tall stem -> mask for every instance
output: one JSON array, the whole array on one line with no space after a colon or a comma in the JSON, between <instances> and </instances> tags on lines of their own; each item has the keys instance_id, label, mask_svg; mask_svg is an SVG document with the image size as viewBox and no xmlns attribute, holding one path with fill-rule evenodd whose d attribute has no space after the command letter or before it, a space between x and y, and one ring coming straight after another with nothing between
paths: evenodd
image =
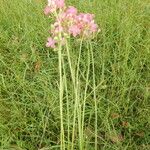
<instances>
[{"instance_id":1,"label":"tall stem","mask_svg":"<svg viewBox=\"0 0 150 150\"><path fill-rule=\"evenodd\" d=\"M70 150L70 117L69 104L68 90L67 81L66 69L65 68L64 59L62 59L63 68L64 76L64 81L65 91L67 103L67 123L68 129L67 127L68 137L67 135L68 140L67 143L68 141L68 145L67 149Z\"/></svg>"},{"instance_id":2,"label":"tall stem","mask_svg":"<svg viewBox=\"0 0 150 150\"><path fill-rule=\"evenodd\" d=\"M75 82L75 71L73 69L71 59L69 49L69 45L67 41L66 46L67 54L69 66L71 74L71 76L73 84L73 88L75 96L75 103L74 110L73 114L74 112L73 122L72 137L72 141L71 150L74 150L74 138L75 134L74 136L75 132L75 128L76 118L76 113L77 103L76 98L77 96L75 90L76 87Z\"/></svg>"},{"instance_id":3,"label":"tall stem","mask_svg":"<svg viewBox=\"0 0 150 150\"><path fill-rule=\"evenodd\" d=\"M82 127L81 112L82 114L81 109L80 94L81 94L79 88L80 90L80 82L79 75L80 65L81 57L82 45L83 37L80 42L79 53L77 64L76 79L76 90L75 88L76 92L75 90L76 94L76 99L77 105L78 111L77 109L78 117L78 125L79 139L80 149L82 150L83 148L83 144L84 146L83 142L84 144L83 137Z\"/></svg>"},{"instance_id":4,"label":"tall stem","mask_svg":"<svg viewBox=\"0 0 150 150\"><path fill-rule=\"evenodd\" d=\"M87 65L88 65L86 77L86 79L85 83L86 81L84 93L83 103L82 116L82 134L83 136L84 128L84 124L85 112L85 108L87 96L87 91L89 82L89 78L90 66L90 52L88 48L88 56Z\"/></svg>"},{"instance_id":5,"label":"tall stem","mask_svg":"<svg viewBox=\"0 0 150 150\"><path fill-rule=\"evenodd\" d=\"M61 143L61 150L64 150L65 148L64 143L65 145L64 140L64 134L63 119L63 85L62 70L62 48L60 44L58 51L58 55L59 67L59 83L60 81L59 86L59 93L60 107L60 111L61 125L61 131L60 135Z\"/></svg>"},{"instance_id":6,"label":"tall stem","mask_svg":"<svg viewBox=\"0 0 150 150\"><path fill-rule=\"evenodd\" d=\"M95 65L94 60L93 49L90 41L90 46L92 59L92 63L93 77L93 91L94 95L95 109L95 150L97 150L97 142L98 144L97 139L97 105L96 92L96 88L95 75Z\"/></svg>"},{"instance_id":7,"label":"tall stem","mask_svg":"<svg viewBox=\"0 0 150 150\"><path fill-rule=\"evenodd\" d=\"M67 41L66 46L67 54L69 66L71 74L71 77L73 82L73 86L75 89L75 71L73 69L71 59L69 49L69 45Z\"/></svg>"},{"instance_id":8,"label":"tall stem","mask_svg":"<svg viewBox=\"0 0 150 150\"><path fill-rule=\"evenodd\" d=\"M79 55L77 65L77 70L75 75L75 68L73 69L70 55L68 43L67 44L66 46L67 50L68 61L71 74L71 76L73 83L75 98L74 110L73 114L74 112L73 122L72 137L72 148L70 149L74 150L74 141L75 133L76 117L78 112L78 126L79 135L80 145L80 149L82 149L82 141L81 126L81 110L80 101L79 97L80 99L79 84L79 68L81 56L82 40L81 40L79 52ZM77 110L78 108L78 111Z\"/></svg>"}]
</instances>

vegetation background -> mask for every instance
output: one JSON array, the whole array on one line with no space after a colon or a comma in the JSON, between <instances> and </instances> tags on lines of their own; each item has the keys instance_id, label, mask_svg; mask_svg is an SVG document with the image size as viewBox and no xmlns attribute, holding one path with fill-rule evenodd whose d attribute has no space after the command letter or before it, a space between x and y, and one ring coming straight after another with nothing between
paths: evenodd
<instances>
[{"instance_id":1,"label":"vegetation background","mask_svg":"<svg viewBox=\"0 0 150 150\"><path fill-rule=\"evenodd\" d=\"M146 150L150 149L150 61L150 4L148 0L67 0L68 4L76 6L81 11L92 13L96 15L96 21L100 26L102 31L95 39L93 43L94 47L95 71L96 83L101 85L97 89L97 95L98 99L97 103L98 111L98 149L111 150ZM52 51L45 47L45 42L48 35L47 31L50 26L50 19L44 16L43 9L47 1L41 0L0 0L0 150L37 150L35 149L44 150L59 149L60 117L59 111L58 72L58 64L57 55ZM94 134L94 103L90 98L86 106L85 121L86 127L85 134L87 138L87 145L85 150L93 150Z\"/></svg>"}]
</instances>

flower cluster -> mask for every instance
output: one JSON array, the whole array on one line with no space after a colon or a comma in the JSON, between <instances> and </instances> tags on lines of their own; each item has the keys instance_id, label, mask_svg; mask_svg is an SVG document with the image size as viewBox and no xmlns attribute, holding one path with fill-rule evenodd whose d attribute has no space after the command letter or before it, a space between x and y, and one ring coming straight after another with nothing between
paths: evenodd
<instances>
[{"instance_id":1,"label":"flower cluster","mask_svg":"<svg viewBox=\"0 0 150 150\"><path fill-rule=\"evenodd\" d=\"M65 5L64 0L48 0L48 3L44 10L45 15L47 15L51 13L54 13L57 9L61 9L64 8Z\"/></svg>"},{"instance_id":2,"label":"flower cluster","mask_svg":"<svg viewBox=\"0 0 150 150\"><path fill-rule=\"evenodd\" d=\"M64 0L48 0L48 4L44 10L44 13L47 15L53 15L55 18L55 23L51 25L51 29L50 34L51 32L51 37L49 37L46 46L48 47L55 48L57 43L64 43L65 39L69 36L78 37L76 36L83 37L88 37L94 34L99 31L98 26L95 22L94 20L94 16L93 14L85 13L79 13L77 9L76 8L72 6L66 7Z\"/></svg>"}]
</instances>

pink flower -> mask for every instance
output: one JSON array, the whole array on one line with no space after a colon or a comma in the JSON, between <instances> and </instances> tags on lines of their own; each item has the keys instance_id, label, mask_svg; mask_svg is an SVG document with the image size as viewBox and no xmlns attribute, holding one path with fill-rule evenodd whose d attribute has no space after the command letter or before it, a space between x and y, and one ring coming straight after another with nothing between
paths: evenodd
<instances>
[{"instance_id":1,"label":"pink flower","mask_svg":"<svg viewBox=\"0 0 150 150\"><path fill-rule=\"evenodd\" d=\"M72 15L76 15L77 13L77 9L75 7L71 6L70 5L66 11L66 14Z\"/></svg>"},{"instance_id":2,"label":"pink flower","mask_svg":"<svg viewBox=\"0 0 150 150\"><path fill-rule=\"evenodd\" d=\"M77 25L72 25L69 29L69 33L73 35L75 37L81 33L81 31Z\"/></svg>"},{"instance_id":3,"label":"pink flower","mask_svg":"<svg viewBox=\"0 0 150 150\"><path fill-rule=\"evenodd\" d=\"M93 22L93 23L90 24L90 29L92 32L96 32L98 29L98 25Z\"/></svg>"},{"instance_id":4,"label":"pink flower","mask_svg":"<svg viewBox=\"0 0 150 150\"><path fill-rule=\"evenodd\" d=\"M44 10L44 14L47 15L51 13L52 11L50 6L46 6Z\"/></svg>"},{"instance_id":5,"label":"pink flower","mask_svg":"<svg viewBox=\"0 0 150 150\"><path fill-rule=\"evenodd\" d=\"M60 26L57 27L53 29L55 30L52 30L52 34L55 36L59 34L59 33L63 31L63 28Z\"/></svg>"},{"instance_id":6,"label":"pink flower","mask_svg":"<svg viewBox=\"0 0 150 150\"><path fill-rule=\"evenodd\" d=\"M50 6L52 8L58 9L59 8L63 8L65 5L64 0L48 0L48 6Z\"/></svg>"},{"instance_id":7,"label":"pink flower","mask_svg":"<svg viewBox=\"0 0 150 150\"><path fill-rule=\"evenodd\" d=\"M55 47L55 45L56 41L50 37L49 36L47 43L46 42L46 47L56 48Z\"/></svg>"},{"instance_id":8,"label":"pink flower","mask_svg":"<svg viewBox=\"0 0 150 150\"><path fill-rule=\"evenodd\" d=\"M48 6L54 5L55 4L55 0L48 0Z\"/></svg>"},{"instance_id":9,"label":"pink flower","mask_svg":"<svg viewBox=\"0 0 150 150\"><path fill-rule=\"evenodd\" d=\"M94 19L94 15L92 14L84 14L84 18L83 16L84 21L89 22L90 22Z\"/></svg>"},{"instance_id":10,"label":"pink flower","mask_svg":"<svg viewBox=\"0 0 150 150\"><path fill-rule=\"evenodd\" d=\"M70 35L74 37L79 36L83 36L87 38L88 38L92 35L93 37L93 33L95 33L99 31L98 26L94 21L94 16L93 14L85 13L78 13L78 10L74 7L72 6L66 7L65 2L65 0L48 0L48 4L44 10L44 13L47 15L51 13L55 17L55 21L54 24L51 25L51 30L50 32L51 36L48 40L46 44L47 47L55 48L56 46L54 45L58 44L62 44L61 45L65 44L66 38L70 37L68 36ZM60 9L60 11L56 11L59 9ZM57 14L57 15L54 13L55 11Z\"/></svg>"},{"instance_id":11,"label":"pink flower","mask_svg":"<svg viewBox=\"0 0 150 150\"><path fill-rule=\"evenodd\" d=\"M64 0L55 0L55 4L57 8L63 8L65 5Z\"/></svg>"},{"instance_id":12,"label":"pink flower","mask_svg":"<svg viewBox=\"0 0 150 150\"><path fill-rule=\"evenodd\" d=\"M80 21L81 21L85 23L91 23L89 22L93 21L94 15L93 14L89 14L81 13L77 16L77 20Z\"/></svg>"},{"instance_id":13,"label":"pink flower","mask_svg":"<svg viewBox=\"0 0 150 150\"><path fill-rule=\"evenodd\" d=\"M80 29L84 35L85 36L90 36L90 34L95 32L99 29L98 28L97 24L95 24L94 19L94 15L92 14L79 13L81 14L77 15L76 19L76 23L77 25Z\"/></svg>"},{"instance_id":14,"label":"pink flower","mask_svg":"<svg viewBox=\"0 0 150 150\"><path fill-rule=\"evenodd\" d=\"M59 33L63 31L63 27L62 27L60 22L55 22L52 26L51 33L55 36L59 34Z\"/></svg>"}]
</instances>

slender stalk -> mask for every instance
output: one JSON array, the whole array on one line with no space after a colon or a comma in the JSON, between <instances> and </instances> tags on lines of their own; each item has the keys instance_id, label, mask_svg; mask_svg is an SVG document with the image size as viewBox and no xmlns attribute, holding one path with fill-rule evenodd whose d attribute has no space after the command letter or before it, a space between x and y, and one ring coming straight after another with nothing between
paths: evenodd
<instances>
[{"instance_id":1,"label":"slender stalk","mask_svg":"<svg viewBox=\"0 0 150 150\"><path fill-rule=\"evenodd\" d=\"M64 89L63 83L63 79L62 68L63 70L62 61L62 46L63 45L59 44L58 50L58 54L59 70L59 94L60 106L60 110L61 126L61 131L60 135L61 143L61 150L65 150L65 142L64 137L65 139L64 135L64 131L63 120L63 94L64 90L63 87ZM58 15L60 12L57 13L57 11L55 11L54 14L57 19ZM60 31L58 36L60 40L61 38L62 40L62 35ZM59 24L61 23L59 22L58 22Z\"/></svg>"},{"instance_id":2,"label":"slender stalk","mask_svg":"<svg viewBox=\"0 0 150 150\"><path fill-rule=\"evenodd\" d=\"M71 74L71 77L73 82L73 86L75 89L75 71L73 69L71 59L69 49L69 45L67 41L66 43L66 47L68 60L70 70Z\"/></svg>"},{"instance_id":3,"label":"slender stalk","mask_svg":"<svg viewBox=\"0 0 150 150\"><path fill-rule=\"evenodd\" d=\"M90 53L88 48L88 58L87 65L88 65L86 77L86 83L84 93L83 105L82 114L82 134L83 136L84 129L84 125L85 111L85 107L87 96L87 90L89 82L89 78L90 66Z\"/></svg>"},{"instance_id":4,"label":"slender stalk","mask_svg":"<svg viewBox=\"0 0 150 150\"><path fill-rule=\"evenodd\" d=\"M70 150L70 117L69 104L68 92L67 79L65 66L63 57L62 59L63 68L64 76L64 83L66 95L67 103L67 126L68 126L67 130L68 134L67 132L68 136L67 134L68 141L68 145L67 149Z\"/></svg>"},{"instance_id":5,"label":"slender stalk","mask_svg":"<svg viewBox=\"0 0 150 150\"><path fill-rule=\"evenodd\" d=\"M58 51L58 55L59 67L59 83L60 81L59 86L59 93L60 107L60 111L61 125L61 131L60 135L61 143L61 150L64 150L65 148L64 143L65 145L64 140L64 134L63 119L63 85L62 70L62 48L60 44Z\"/></svg>"},{"instance_id":6,"label":"slender stalk","mask_svg":"<svg viewBox=\"0 0 150 150\"><path fill-rule=\"evenodd\" d=\"M67 41L66 46L67 54L69 66L71 74L72 82L73 82L73 86L75 97L75 101L74 110L73 114L74 112L73 122L72 137L72 139L71 150L74 150L74 143L75 131L76 117L77 102L76 99L77 95L76 92L75 88L76 90L75 79L75 71L73 69L71 59L69 49L69 45Z\"/></svg>"},{"instance_id":7,"label":"slender stalk","mask_svg":"<svg viewBox=\"0 0 150 150\"><path fill-rule=\"evenodd\" d=\"M78 117L78 127L79 137L80 149L82 150L83 148L84 143L83 145L84 142L83 137L82 127L81 112L80 96L80 89L79 91L80 87L79 80L80 82L79 75L80 66L81 56L82 46L83 38L82 38L80 43L79 52L78 60L77 64L76 77L76 90L75 88L76 92L76 97L77 105L78 111L77 109Z\"/></svg>"},{"instance_id":8,"label":"slender stalk","mask_svg":"<svg viewBox=\"0 0 150 150\"><path fill-rule=\"evenodd\" d=\"M93 76L93 92L94 96L95 108L95 150L97 150L97 142L98 144L97 137L97 105L96 92L96 88L95 75L95 65L94 60L93 49L90 41L90 47L92 60L92 64Z\"/></svg>"},{"instance_id":9,"label":"slender stalk","mask_svg":"<svg viewBox=\"0 0 150 150\"><path fill-rule=\"evenodd\" d=\"M79 84L79 68L81 56L82 42L82 40L81 40L79 52L79 55L77 65L77 70L75 75L75 71L73 69L70 55L68 43L67 44L66 46L67 50L68 61L70 69L72 81L73 81L74 90L75 98L74 113L73 122L72 137L72 147L71 149L73 150L74 148L74 144L75 132L76 116L78 112L78 128L79 135L80 145L80 149L82 149L82 140L83 142L82 138L81 125L81 112L80 99ZM78 111L77 110L78 108Z\"/></svg>"}]
</instances>

